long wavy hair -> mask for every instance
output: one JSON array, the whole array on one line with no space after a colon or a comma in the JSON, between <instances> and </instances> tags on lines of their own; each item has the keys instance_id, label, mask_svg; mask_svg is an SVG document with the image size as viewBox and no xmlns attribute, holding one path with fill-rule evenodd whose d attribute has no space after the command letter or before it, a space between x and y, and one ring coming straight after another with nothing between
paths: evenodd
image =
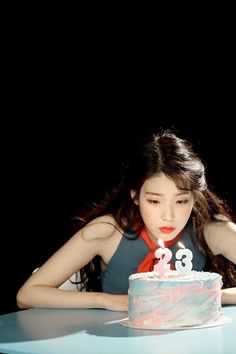
<instances>
[{"instance_id":1,"label":"long wavy hair","mask_svg":"<svg viewBox=\"0 0 236 354\"><path fill-rule=\"evenodd\" d=\"M217 272L223 276L223 287L227 287L236 286L236 273L234 264L224 257L220 255L214 255L206 243L203 231L204 225L212 221L220 223L224 223L233 219L229 206L212 191L208 188L205 175L205 167L201 160L193 150L191 143L168 131L157 134L151 134L137 150L133 158L129 163L124 170L123 177L119 185L109 192L101 202L95 203L77 217L78 225L79 229L95 217L107 214L111 214L120 228L126 231L131 239L136 237L144 226L142 218L139 211L139 207L134 203L130 195L130 191L134 190L138 197L141 188L146 179L158 174L163 173L174 181L177 187L191 190L194 196L195 201L191 215L191 219L193 227L196 232L200 250L205 255L207 260L205 270ZM79 290L83 289L96 291L100 291L100 260L96 256L93 261L80 270ZM220 220L215 216L218 214L225 216L225 220Z\"/></svg>"}]
</instances>

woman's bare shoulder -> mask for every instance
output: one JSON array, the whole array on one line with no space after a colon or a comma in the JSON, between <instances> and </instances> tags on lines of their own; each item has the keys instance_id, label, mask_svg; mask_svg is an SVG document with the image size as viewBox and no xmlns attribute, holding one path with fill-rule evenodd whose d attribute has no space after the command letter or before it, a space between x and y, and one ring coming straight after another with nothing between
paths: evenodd
<instances>
[{"instance_id":1,"label":"woman's bare shoulder","mask_svg":"<svg viewBox=\"0 0 236 354\"><path fill-rule=\"evenodd\" d=\"M235 253L236 245L236 227L235 223L234 223L223 216L217 214L217 221L213 221L209 223L204 226L204 233L205 239L209 247L215 255L220 254L224 255L227 258L235 262L236 257Z\"/></svg>"},{"instance_id":2,"label":"woman's bare shoulder","mask_svg":"<svg viewBox=\"0 0 236 354\"><path fill-rule=\"evenodd\" d=\"M123 233L119 226L117 224L113 216L109 215L104 215L94 219L81 229L78 233L85 241L102 240L109 238L118 234L120 235Z\"/></svg>"}]
</instances>

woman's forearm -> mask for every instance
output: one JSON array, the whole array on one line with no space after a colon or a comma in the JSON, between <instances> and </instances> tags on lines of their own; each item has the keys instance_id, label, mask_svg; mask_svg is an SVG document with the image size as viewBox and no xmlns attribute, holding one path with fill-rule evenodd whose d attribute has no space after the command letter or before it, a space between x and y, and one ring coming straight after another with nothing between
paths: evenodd
<instances>
[{"instance_id":1,"label":"woman's forearm","mask_svg":"<svg viewBox=\"0 0 236 354\"><path fill-rule=\"evenodd\" d=\"M99 297L100 293L91 293L75 291L69 291L51 287L42 285L35 285L28 289L21 289L17 295L17 303L20 308L40 307L43 308L86 308L91 307L97 308L102 307L100 296Z\"/></svg>"},{"instance_id":2,"label":"woman's forearm","mask_svg":"<svg viewBox=\"0 0 236 354\"><path fill-rule=\"evenodd\" d=\"M232 288L222 289L221 292L221 299L222 305L231 304L236 304L236 287Z\"/></svg>"},{"instance_id":3,"label":"woman's forearm","mask_svg":"<svg viewBox=\"0 0 236 354\"><path fill-rule=\"evenodd\" d=\"M96 292L88 292L72 291L64 290L47 286L39 285L35 285L29 289L21 289L17 295L17 304L19 308L24 309L33 307L42 308L102 308L117 311L127 311L127 295L113 295L104 293Z\"/></svg>"}]
</instances>

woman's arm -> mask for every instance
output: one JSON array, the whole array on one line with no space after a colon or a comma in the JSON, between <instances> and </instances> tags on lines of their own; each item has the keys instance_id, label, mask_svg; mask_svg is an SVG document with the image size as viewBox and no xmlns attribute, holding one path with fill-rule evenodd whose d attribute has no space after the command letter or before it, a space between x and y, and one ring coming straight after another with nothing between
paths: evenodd
<instances>
[{"instance_id":1,"label":"woman's arm","mask_svg":"<svg viewBox=\"0 0 236 354\"><path fill-rule=\"evenodd\" d=\"M209 247L215 256L216 255L220 254L235 264L236 264L236 224L230 221L225 221L219 222L215 221L217 222L212 222L204 226L204 235L207 243ZM217 217L220 218L220 216Z\"/></svg>"},{"instance_id":2,"label":"woman's arm","mask_svg":"<svg viewBox=\"0 0 236 354\"><path fill-rule=\"evenodd\" d=\"M17 296L17 303L19 307L23 309L32 307L47 308L101 308L109 310L118 311L127 311L128 305L128 295L115 295L103 293L95 292L84 292L63 290L55 288L50 286L38 285L31 286L27 286L25 289L21 288Z\"/></svg>"},{"instance_id":3,"label":"woman's arm","mask_svg":"<svg viewBox=\"0 0 236 354\"><path fill-rule=\"evenodd\" d=\"M103 308L111 310L123 311L127 310L128 299L127 295L113 295L104 293L71 291L58 289L70 276L90 262L96 255L100 255L106 264L110 259L115 250L120 239L117 234L113 225L112 227L110 217L105 216L97 219L92 222L77 233L36 271L29 278L18 291L17 296L17 303L20 308L38 307L51 308Z\"/></svg>"},{"instance_id":4,"label":"woman's arm","mask_svg":"<svg viewBox=\"0 0 236 354\"><path fill-rule=\"evenodd\" d=\"M207 243L209 247L215 256L216 255L220 254L235 264L236 264L236 226L233 222L225 220L225 218L219 215L218 218L224 221L220 222L212 222L204 226L204 235ZM222 305L231 304L236 304L236 287L233 288L221 289L221 299Z\"/></svg>"},{"instance_id":5,"label":"woman's arm","mask_svg":"<svg viewBox=\"0 0 236 354\"><path fill-rule=\"evenodd\" d=\"M236 304L236 288L229 288L225 289L222 289L221 292L221 299L222 305L231 304Z\"/></svg>"}]
</instances>

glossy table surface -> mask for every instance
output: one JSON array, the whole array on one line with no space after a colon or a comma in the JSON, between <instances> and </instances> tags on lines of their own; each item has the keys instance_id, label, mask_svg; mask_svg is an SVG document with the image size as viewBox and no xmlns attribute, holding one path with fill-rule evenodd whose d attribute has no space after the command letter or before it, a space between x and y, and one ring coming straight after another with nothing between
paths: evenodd
<instances>
[{"instance_id":1,"label":"glossy table surface","mask_svg":"<svg viewBox=\"0 0 236 354\"><path fill-rule=\"evenodd\" d=\"M211 353L218 354L236 354L236 306L226 306L222 308L225 317L230 318L230 322L217 326L206 328L167 331L134 329L121 325L120 321L128 316L126 312L117 312L95 309L82 310L78 309L33 309L16 312L0 316L0 353L12 353L69 354L80 353L87 354L91 353L98 354L140 354L186 354L207 354Z\"/></svg>"}]
</instances>

